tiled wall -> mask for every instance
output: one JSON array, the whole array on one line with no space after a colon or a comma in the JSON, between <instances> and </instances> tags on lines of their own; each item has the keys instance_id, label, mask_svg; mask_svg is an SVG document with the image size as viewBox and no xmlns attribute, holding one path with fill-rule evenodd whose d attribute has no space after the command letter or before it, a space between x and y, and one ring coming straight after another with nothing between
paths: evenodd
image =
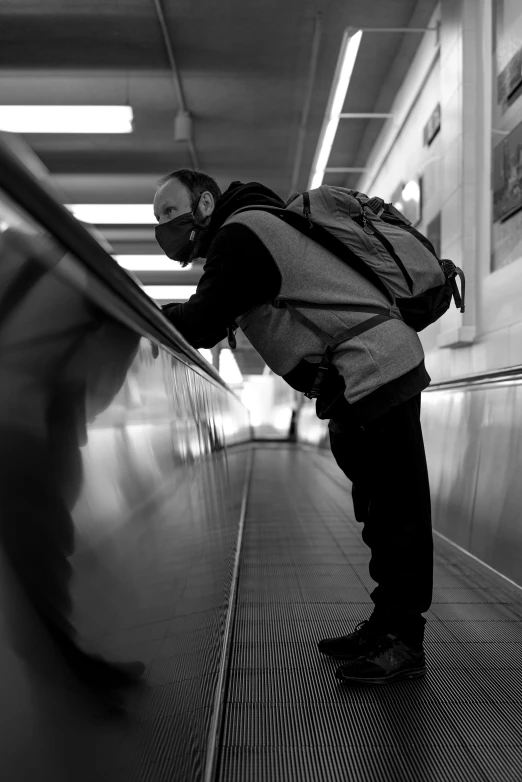
<instances>
[{"instance_id":1,"label":"tiled wall","mask_svg":"<svg viewBox=\"0 0 522 782\"><path fill-rule=\"evenodd\" d=\"M492 225L491 198L491 146L504 137L491 133L491 127L512 129L522 118L522 97L500 118L490 110L495 98L495 75L492 70L493 32L493 0L441 0L430 23L442 20L438 46L433 32L426 33L393 106L394 117L386 124L368 161L368 170L358 183L359 190L389 199L399 183L423 176L423 211L419 229L425 233L429 222L441 211L442 257L450 257L465 270L467 284L466 311L462 316L454 306L440 321L421 333L433 382L522 363L522 250L518 250L517 231L522 230L520 212L500 227ZM522 9L517 0L498 0L504 7L505 29L509 30L509 51L522 43L522 31L517 32ZM423 144L423 128L438 101L441 105L441 130L428 148ZM492 272L492 248L498 247L501 240L512 261Z\"/></svg>"},{"instance_id":2,"label":"tiled wall","mask_svg":"<svg viewBox=\"0 0 522 782\"><path fill-rule=\"evenodd\" d=\"M197 354L166 340L160 342L143 333L122 297L117 315L108 308L112 291L91 273L86 262L66 250L48 229L37 224L0 191L0 254L4 299L0 336L0 649L3 682L1 718L16 723L16 731L2 731L0 742L4 779L106 779L174 779L178 782L197 782L204 778L218 689L248 460L249 417L238 398L200 365ZM113 660L140 660L147 664L146 684L120 704L126 711L117 727L97 714L84 723L82 697L61 670L67 662L86 677L87 662L71 651L73 637L86 650ZM40 739L46 746L43 777L30 766ZM64 747L74 753L74 770L65 767ZM61 738L57 745L42 726L49 723ZM114 742L107 750L108 731ZM162 735L160 749L153 736ZM74 739L66 730L74 725ZM56 649L46 648L53 638Z\"/></svg>"},{"instance_id":3,"label":"tiled wall","mask_svg":"<svg viewBox=\"0 0 522 782\"><path fill-rule=\"evenodd\" d=\"M434 382L522 364L522 248L519 237L522 227L522 211L502 223L492 224L492 148L522 120L522 96L502 113L496 105L496 67L491 67L498 55L500 71L522 44L522 6L519 0L441 0L437 12L441 19L440 44L436 50L437 64L433 66L434 48L433 33L426 33L393 109L397 119L406 118L394 145L391 123L383 131L369 162L369 172L360 180L359 189L388 199L399 183L420 175L426 154L421 131L431 106L441 101L441 131L430 148L436 149L438 158L424 171L426 200L420 230L425 232L427 223L439 208L441 212L441 254L462 265L467 277L467 311L462 315L454 308L438 322L421 333L428 370ZM435 528L516 582L521 581L519 498L520 448L518 437L520 414L519 379L510 383L468 384L452 388L434 388L423 396L423 427L431 481ZM417 98L415 90L423 75L429 73ZM493 27L494 10L497 18L498 40ZM503 11L503 25L498 25L499 9ZM494 38L502 51L494 53Z\"/></svg>"},{"instance_id":4,"label":"tiled wall","mask_svg":"<svg viewBox=\"0 0 522 782\"><path fill-rule=\"evenodd\" d=\"M519 0L493 0L494 27L493 46L493 72L492 95L493 129L492 142L496 152L502 154L503 143L507 134L522 123L522 95L520 91L506 104L498 94L497 85L497 76L502 73L513 57L522 47L522 5ZM500 269L504 265L522 260L522 211L502 222L498 221L493 224L492 237L492 269Z\"/></svg>"},{"instance_id":5,"label":"tiled wall","mask_svg":"<svg viewBox=\"0 0 522 782\"><path fill-rule=\"evenodd\" d=\"M522 461L522 429L520 425L520 407L522 403L522 386L518 378L508 383L493 383L438 389L423 394L423 430L425 439L432 497L433 523L435 529L516 583L522 584L522 531L519 511L522 498L522 486L519 478Z\"/></svg>"}]
</instances>

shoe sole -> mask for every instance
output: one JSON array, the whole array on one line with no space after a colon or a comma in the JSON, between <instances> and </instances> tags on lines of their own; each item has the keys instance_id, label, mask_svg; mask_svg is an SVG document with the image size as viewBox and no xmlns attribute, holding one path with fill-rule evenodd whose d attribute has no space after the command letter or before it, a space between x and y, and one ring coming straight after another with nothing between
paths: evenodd
<instances>
[{"instance_id":1,"label":"shoe sole","mask_svg":"<svg viewBox=\"0 0 522 782\"><path fill-rule=\"evenodd\" d=\"M342 683L350 683L376 685L384 685L391 682L424 677L427 671L427 667L405 671L399 671L389 676L372 678L360 678L341 675L335 677Z\"/></svg>"}]
</instances>

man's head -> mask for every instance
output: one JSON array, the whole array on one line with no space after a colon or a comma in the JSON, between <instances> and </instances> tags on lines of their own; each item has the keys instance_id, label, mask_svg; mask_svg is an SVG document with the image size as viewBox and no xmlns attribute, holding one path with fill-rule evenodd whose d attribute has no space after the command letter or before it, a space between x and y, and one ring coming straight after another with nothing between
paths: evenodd
<instances>
[{"instance_id":1,"label":"man's head","mask_svg":"<svg viewBox=\"0 0 522 782\"><path fill-rule=\"evenodd\" d=\"M160 180L154 199L154 212L158 225L156 229L156 239L167 256L180 262L183 267L198 255L198 251L202 244L203 236L215 207L216 202L221 195L221 191L213 178L201 172L187 169L180 169L167 175Z\"/></svg>"}]
</instances>

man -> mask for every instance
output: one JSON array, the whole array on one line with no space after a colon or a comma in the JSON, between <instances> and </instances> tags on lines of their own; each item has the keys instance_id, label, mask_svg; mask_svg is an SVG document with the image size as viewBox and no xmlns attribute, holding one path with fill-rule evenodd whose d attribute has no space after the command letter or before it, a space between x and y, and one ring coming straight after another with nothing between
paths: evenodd
<instances>
[{"instance_id":1,"label":"man","mask_svg":"<svg viewBox=\"0 0 522 782\"><path fill-rule=\"evenodd\" d=\"M365 312L344 312L342 303L378 309L387 304L385 294L348 264L273 213L255 210L255 206L284 207L282 200L262 184L233 182L223 195L212 177L183 168L162 178L154 199L157 241L168 256L184 264L199 256L207 259L195 294L185 303L164 306L165 315L195 348L212 347L225 337L230 326L237 323L274 372L300 392L312 389L326 345L319 335L351 333L333 348L332 360L317 401L317 416L330 419L331 448L338 464L353 484L352 492L356 519L363 524L363 540L371 549L370 574L378 585L371 595L374 605L372 616L343 637L319 641L319 652L345 661L335 674L340 681L380 684L424 675L426 669L423 649L424 617L432 598L433 549L429 485L420 420L420 393L431 382L424 366L424 356L417 334L399 318L390 318L371 328L363 324L372 316ZM313 302L304 319L284 306L285 300Z\"/></svg>"}]
</instances>

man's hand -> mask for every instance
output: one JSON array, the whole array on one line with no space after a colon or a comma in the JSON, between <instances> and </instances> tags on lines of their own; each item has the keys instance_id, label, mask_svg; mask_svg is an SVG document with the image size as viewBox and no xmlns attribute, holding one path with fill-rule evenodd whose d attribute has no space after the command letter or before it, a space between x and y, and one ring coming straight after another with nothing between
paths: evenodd
<instances>
[{"instance_id":1,"label":"man's hand","mask_svg":"<svg viewBox=\"0 0 522 782\"><path fill-rule=\"evenodd\" d=\"M180 303L169 303L161 306L161 309L164 315L168 318L173 309L178 307Z\"/></svg>"}]
</instances>

